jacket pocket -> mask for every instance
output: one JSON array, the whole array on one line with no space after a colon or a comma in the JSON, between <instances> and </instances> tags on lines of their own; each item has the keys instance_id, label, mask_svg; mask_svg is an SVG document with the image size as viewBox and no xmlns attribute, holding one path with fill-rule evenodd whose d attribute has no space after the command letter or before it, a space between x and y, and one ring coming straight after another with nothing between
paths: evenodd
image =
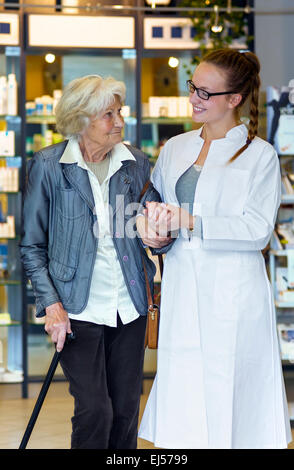
<instances>
[{"instance_id":1,"label":"jacket pocket","mask_svg":"<svg viewBox=\"0 0 294 470\"><path fill-rule=\"evenodd\" d=\"M51 260L49 264L49 272L51 276L61 281L65 281L66 282L72 280L76 271L77 268L72 268L74 267L67 266L55 260Z\"/></svg>"},{"instance_id":2,"label":"jacket pocket","mask_svg":"<svg viewBox=\"0 0 294 470\"><path fill-rule=\"evenodd\" d=\"M57 291L61 301L63 304L68 302L71 297L73 288L74 280L73 280L76 272L76 268L64 265L55 260L51 260L49 264L49 273L51 277L53 283Z\"/></svg>"},{"instance_id":3,"label":"jacket pocket","mask_svg":"<svg viewBox=\"0 0 294 470\"><path fill-rule=\"evenodd\" d=\"M57 211L61 213L62 217L70 220L79 218L85 214L85 204L81 197L75 189L71 189L58 187L56 189L56 207Z\"/></svg>"},{"instance_id":4,"label":"jacket pocket","mask_svg":"<svg viewBox=\"0 0 294 470\"><path fill-rule=\"evenodd\" d=\"M79 257L81 241L85 228L86 223L85 218L86 210L86 206L84 202L80 197L75 190L71 190L61 188L57 188L56 193L56 210L54 216L54 231L52 243L52 257L63 265L75 268L77 265Z\"/></svg>"}]
</instances>

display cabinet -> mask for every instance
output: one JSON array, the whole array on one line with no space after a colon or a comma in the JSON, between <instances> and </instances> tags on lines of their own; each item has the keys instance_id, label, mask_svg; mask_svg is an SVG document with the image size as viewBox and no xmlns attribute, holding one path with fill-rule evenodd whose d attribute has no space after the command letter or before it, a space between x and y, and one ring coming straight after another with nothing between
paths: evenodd
<instances>
[{"instance_id":1,"label":"display cabinet","mask_svg":"<svg viewBox=\"0 0 294 470\"><path fill-rule=\"evenodd\" d=\"M195 49L185 50L170 50L144 49L142 54L141 67L142 71L141 88L142 109L141 114L141 147L149 156L154 165L161 148L166 141L173 136L196 128L191 118L192 114L192 107L189 101L189 97L186 86L186 80L190 79L192 73L191 62L195 53ZM145 80L148 75L149 79Z\"/></svg>"},{"instance_id":2,"label":"display cabinet","mask_svg":"<svg viewBox=\"0 0 294 470\"><path fill-rule=\"evenodd\" d=\"M21 145L22 119L19 113L19 99L20 67L20 47L7 47L1 46L0 51L0 165L0 383L23 383L23 350L22 346L23 308L24 303L23 294L23 276L18 247L21 229L22 188L22 168ZM12 76L15 82L13 93L9 89L9 80Z\"/></svg>"},{"instance_id":3,"label":"display cabinet","mask_svg":"<svg viewBox=\"0 0 294 470\"><path fill-rule=\"evenodd\" d=\"M282 190L281 205L279 209L275 229L271 241L271 249L269 255L269 261L270 277L273 288L275 304L277 316L277 323L281 354L282 361L284 369L294 369L294 220L293 216L294 196L293 182L291 178L294 167L294 156L290 155L280 155L282 179Z\"/></svg>"},{"instance_id":4,"label":"display cabinet","mask_svg":"<svg viewBox=\"0 0 294 470\"><path fill-rule=\"evenodd\" d=\"M35 76L35 83L39 83L39 87L33 86L27 79L26 94L26 159L33 158L34 153L44 147L58 142L64 138L56 132L54 110L63 88L73 79L90 74L97 74L104 77L111 76L126 83L126 98L122 112L125 120L124 141L136 146L136 127L137 123L136 104L136 55L134 49L100 50L72 49L56 50L51 48L50 52L55 56L53 63L46 62L45 58L47 49L38 49L36 52L33 48L26 52L26 77ZM27 283L27 307L28 329L27 333L28 351L28 381L38 381L45 375L54 352L54 347L50 339L44 332L44 319L35 319L35 301L30 284ZM60 366L58 366L55 376L55 380L64 379Z\"/></svg>"}]
</instances>

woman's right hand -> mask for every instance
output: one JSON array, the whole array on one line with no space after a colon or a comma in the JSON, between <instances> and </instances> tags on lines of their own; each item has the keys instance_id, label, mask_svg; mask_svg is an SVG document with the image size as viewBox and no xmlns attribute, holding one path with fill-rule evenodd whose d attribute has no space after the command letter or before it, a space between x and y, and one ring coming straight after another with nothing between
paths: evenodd
<instances>
[{"instance_id":1,"label":"woman's right hand","mask_svg":"<svg viewBox=\"0 0 294 470\"><path fill-rule=\"evenodd\" d=\"M50 335L53 342L56 343L56 349L59 353L63 348L65 341L67 333L72 333L70 322L68 314L64 309L61 302L57 302L45 308L46 315L45 318L45 331Z\"/></svg>"}]
</instances>

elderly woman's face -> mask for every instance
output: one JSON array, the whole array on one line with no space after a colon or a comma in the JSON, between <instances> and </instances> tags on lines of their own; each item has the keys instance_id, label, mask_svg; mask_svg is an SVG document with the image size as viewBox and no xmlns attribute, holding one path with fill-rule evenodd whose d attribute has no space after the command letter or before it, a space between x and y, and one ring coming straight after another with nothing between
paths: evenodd
<instances>
[{"instance_id":1,"label":"elderly woman's face","mask_svg":"<svg viewBox=\"0 0 294 470\"><path fill-rule=\"evenodd\" d=\"M124 126L124 122L123 118L120 113L121 111L121 103L117 95L113 104L103 112L101 114L98 118L92 120L89 126L85 131L84 136L88 139L94 144L110 149L122 140L122 130Z\"/></svg>"}]
</instances>

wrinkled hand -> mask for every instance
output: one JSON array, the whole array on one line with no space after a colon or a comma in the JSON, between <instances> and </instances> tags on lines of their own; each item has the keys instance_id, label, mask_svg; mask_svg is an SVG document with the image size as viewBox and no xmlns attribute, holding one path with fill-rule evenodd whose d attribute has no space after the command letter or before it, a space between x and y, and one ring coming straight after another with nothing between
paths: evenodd
<instances>
[{"instance_id":1,"label":"wrinkled hand","mask_svg":"<svg viewBox=\"0 0 294 470\"><path fill-rule=\"evenodd\" d=\"M67 333L72 333L70 322L67 312L64 309L61 302L57 302L45 308L46 313L45 320L45 331L50 335L53 342L56 343L56 349L59 353L63 348Z\"/></svg>"},{"instance_id":2,"label":"wrinkled hand","mask_svg":"<svg viewBox=\"0 0 294 470\"><path fill-rule=\"evenodd\" d=\"M162 236L158 234L151 224L149 220L146 216L137 217L136 221L137 231L142 240L144 244L152 248L161 248L168 244L172 241L170 236ZM147 213L145 210L145 214Z\"/></svg>"}]
</instances>

